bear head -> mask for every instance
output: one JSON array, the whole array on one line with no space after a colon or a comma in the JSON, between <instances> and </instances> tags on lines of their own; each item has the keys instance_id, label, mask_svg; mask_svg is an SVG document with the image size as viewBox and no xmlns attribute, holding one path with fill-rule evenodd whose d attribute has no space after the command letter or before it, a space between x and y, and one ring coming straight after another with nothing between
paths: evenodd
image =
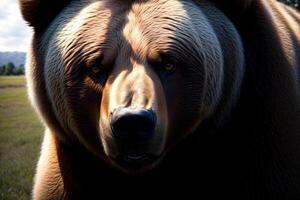
<instances>
[{"instance_id":1,"label":"bear head","mask_svg":"<svg viewBox=\"0 0 300 200\"><path fill-rule=\"evenodd\" d=\"M147 0L133 1L107 0L66 0L60 1L20 0L22 14L34 31L32 46L27 65L27 78L30 97L45 124L62 143L73 146L81 145L100 158L127 173L138 173L153 168L173 146L192 133L205 121L212 118L216 121L223 121L215 116L225 116L236 98L241 80L243 68L242 44L234 24L252 1L216 1ZM229 9L238 9L237 15L227 14Z\"/></svg>"}]
</instances>

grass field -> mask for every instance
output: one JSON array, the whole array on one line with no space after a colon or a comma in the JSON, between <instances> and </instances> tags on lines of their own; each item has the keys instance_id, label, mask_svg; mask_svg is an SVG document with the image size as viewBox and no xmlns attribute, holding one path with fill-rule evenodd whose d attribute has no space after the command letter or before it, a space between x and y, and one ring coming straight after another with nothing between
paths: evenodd
<instances>
[{"instance_id":1,"label":"grass field","mask_svg":"<svg viewBox=\"0 0 300 200\"><path fill-rule=\"evenodd\" d=\"M34 111L31 107L27 97L25 85L25 79L23 76L15 77L14 76L8 77L4 77L0 76L0 200L17 200L30 199L32 185L34 172L39 153L42 138L43 128L39 120Z\"/></svg>"}]
</instances>

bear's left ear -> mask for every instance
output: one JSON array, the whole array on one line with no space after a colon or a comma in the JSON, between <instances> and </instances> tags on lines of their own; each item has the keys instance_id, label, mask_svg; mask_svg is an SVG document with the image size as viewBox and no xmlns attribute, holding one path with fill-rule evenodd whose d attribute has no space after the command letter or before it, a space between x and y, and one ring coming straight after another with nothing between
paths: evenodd
<instances>
[{"instance_id":1,"label":"bear's left ear","mask_svg":"<svg viewBox=\"0 0 300 200\"><path fill-rule=\"evenodd\" d=\"M29 25L33 27L35 31L40 31L47 27L51 22L61 11L71 0L19 0L20 9L24 19L29 23Z\"/></svg>"},{"instance_id":2,"label":"bear's left ear","mask_svg":"<svg viewBox=\"0 0 300 200\"><path fill-rule=\"evenodd\" d=\"M220 9L234 22L239 22L246 14L250 9L252 4L255 0L211 0L211 2L215 3L216 6Z\"/></svg>"}]
</instances>

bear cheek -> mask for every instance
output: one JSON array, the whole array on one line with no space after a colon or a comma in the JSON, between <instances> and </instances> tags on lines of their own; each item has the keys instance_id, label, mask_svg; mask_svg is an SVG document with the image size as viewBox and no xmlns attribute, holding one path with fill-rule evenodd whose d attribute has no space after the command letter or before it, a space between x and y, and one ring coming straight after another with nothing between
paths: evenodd
<instances>
[{"instance_id":1,"label":"bear cheek","mask_svg":"<svg viewBox=\"0 0 300 200\"><path fill-rule=\"evenodd\" d=\"M182 116L185 111L183 107L184 97L183 77L182 77L180 68L179 68L172 74L167 76L161 77L161 82L163 86L163 91L165 98L166 103L165 104L167 115L168 123L166 144L166 148L168 149L179 141L183 136L184 132L182 129L182 122L183 120L178 116Z\"/></svg>"},{"instance_id":2,"label":"bear cheek","mask_svg":"<svg viewBox=\"0 0 300 200\"><path fill-rule=\"evenodd\" d=\"M98 122L100 113L99 114L102 92L102 86L98 83L88 76L85 76L80 82L78 78L76 82L72 82L72 87L67 87L66 93L68 96L68 100L71 112L69 113L71 117L74 121L72 129L73 129L80 142L84 144L87 148L98 156L101 154L101 143L99 137L99 126Z\"/></svg>"},{"instance_id":3,"label":"bear cheek","mask_svg":"<svg viewBox=\"0 0 300 200\"><path fill-rule=\"evenodd\" d=\"M184 69L187 66L182 66L177 69L172 75L167 77L161 78L163 86L166 99L167 110L168 116L168 129L166 145L167 150L171 148L175 145L179 143L183 138L191 134L195 129L199 125L203 119L200 111L202 96L202 87L200 83L202 81L197 81L198 86L196 86L197 89L191 89L190 84L191 82L195 83L196 82L189 79L187 81L186 77L193 77L198 80L199 74L191 73L188 70Z\"/></svg>"}]
</instances>

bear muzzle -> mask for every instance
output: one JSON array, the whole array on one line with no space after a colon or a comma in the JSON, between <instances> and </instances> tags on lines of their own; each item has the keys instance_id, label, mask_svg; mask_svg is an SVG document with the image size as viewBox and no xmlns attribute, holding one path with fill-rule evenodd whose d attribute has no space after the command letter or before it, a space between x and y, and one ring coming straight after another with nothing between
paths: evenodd
<instances>
[{"instance_id":1,"label":"bear muzzle","mask_svg":"<svg viewBox=\"0 0 300 200\"><path fill-rule=\"evenodd\" d=\"M140 108L122 107L117 107L114 111L110 113L110 126L112 133L114 139L119 149L118 154L114 159L118 164L126 168L137 169L152 163L156 160L156 156L148 152L149 143L153 142L155 134L156 122L156 116L155 112L151 109Z\"/></svg>"},{"instance_id":2,"label":"bear muzzle","mask_svg":"<svg viewBox=\"0 0 300 200\"><path fill-rule=\"evenodd\" d=\"M166 106L163 88L157 75L145 65L137 65L132 70L118 72L116 67L116 72L112 76L108 83L104 88L102 96L100 122L100 136L105 154L113 164L115 166L123 171L135 173L147 168L152 168L156 162L161 156L164 150L168 123Z\"/></svg>"}]
</instances>

